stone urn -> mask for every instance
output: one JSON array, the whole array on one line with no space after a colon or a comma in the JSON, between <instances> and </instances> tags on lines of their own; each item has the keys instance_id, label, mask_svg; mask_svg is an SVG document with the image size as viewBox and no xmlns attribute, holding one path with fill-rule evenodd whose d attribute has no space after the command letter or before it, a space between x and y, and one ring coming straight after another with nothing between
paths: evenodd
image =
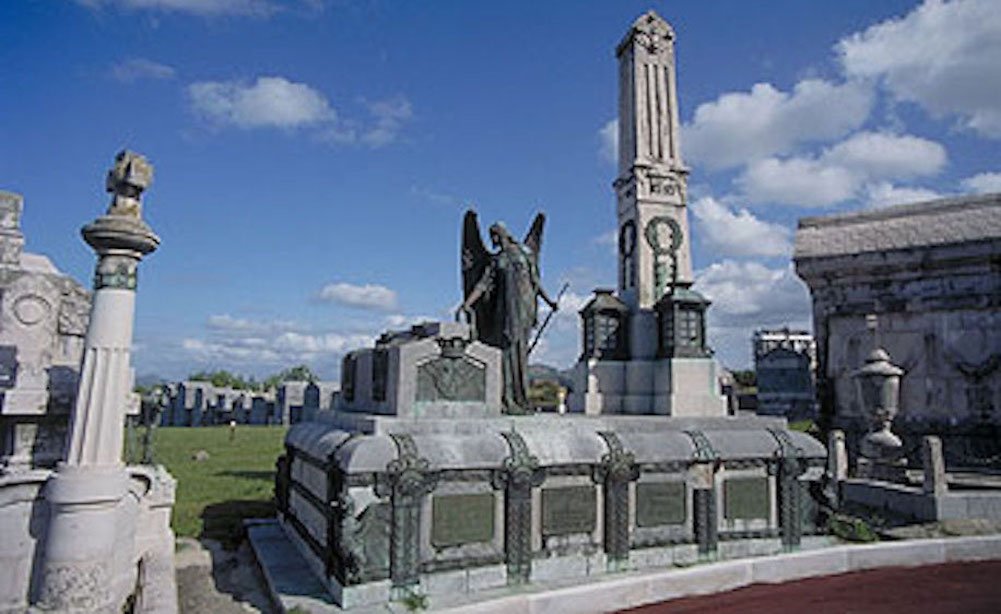
<instances>
[{"instance_id":1,"label":"stone urn","mask_svg":"<svg viewBox=\"0 0 1001 614\"><path fill-rule=\"evenodd\" d=\"M869 431L861 441L860 452L863 457L880 463L899 464L903 463L901 439L891 431L892 422L899 409L899 399L900 379L905 371L892 363L889 355L883 348L876 348L868 357L864 366L853 374L858 384L861 406L869 421L870 426Z\"/></svg>"}]
</instances>

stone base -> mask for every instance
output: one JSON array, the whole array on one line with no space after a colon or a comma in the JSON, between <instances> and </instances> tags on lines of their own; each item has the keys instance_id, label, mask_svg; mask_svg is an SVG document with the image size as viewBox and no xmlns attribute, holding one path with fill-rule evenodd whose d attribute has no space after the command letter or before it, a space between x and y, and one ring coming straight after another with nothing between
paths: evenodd
<instances>
[{"instance_id":1,"label":"stone base","mask_svg":"<svg viewBox=\"0 0 1001 614\"><path fill-rule=\"evenodd\" d=\"M582 360L574 368L574 390L566 397L569 412L591 415L611 414L634 415L660 415L676 417L718 417L728 415L726 399L720 393L717 377L717 362L711 358L672 358L662 359L618 361L593 359Z\"/></svg>"}]
</instances>

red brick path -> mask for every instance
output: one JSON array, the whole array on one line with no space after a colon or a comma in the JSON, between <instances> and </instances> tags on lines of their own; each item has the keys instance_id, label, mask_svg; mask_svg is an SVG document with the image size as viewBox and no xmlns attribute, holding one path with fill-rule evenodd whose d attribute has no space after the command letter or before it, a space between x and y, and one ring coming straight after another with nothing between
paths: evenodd
<instances>
[{"instance_id":1,"label":"red brick path","mask_svg":"<svg viewBox=\"0 0 1001 614\"><path fill-rule=\"evenodd\" d=\"M913 568L889 568L810 579L774 585L759 584L716 595L684 598L627 610L628 614L1001 614L1001 561L954 563Z\"/></svg>"}]
</instances>

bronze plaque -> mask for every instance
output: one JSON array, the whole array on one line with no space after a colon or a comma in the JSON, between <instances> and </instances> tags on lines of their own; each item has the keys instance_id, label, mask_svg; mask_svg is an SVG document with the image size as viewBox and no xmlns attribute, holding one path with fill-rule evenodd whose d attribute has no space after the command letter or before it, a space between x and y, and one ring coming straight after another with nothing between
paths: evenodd
<instances>
[{"instance_id":1,"label":"bronze plaque","mask_svg":"<svg viewBox=\"0 0 1001 614\"><path fill-rule=\"evenodd\" d=\"M492 493L477 494L435 495L432 500L432 521L431 542L434 547L441 548L471 543L490 542L494 536L495 512L495 499Z\"/></svg>"},{"instance_id":2,"label":"bronze plaque","mask_svg":"<svg viewBox=\"0 0 1001 614\"><path fill-rule=\"evenodd\" d=\"M596 494L594 486L569 486L542 489L542 533L546 536L561 535L592 532L595 528L596 520Z\"/></svg>"},{"instance_id":3,"label":"bronze plaque","mask_svg":"<svg viewBox=\"0 0 1001 614\"><path fill-rule=\"evenodd\" d=\"M684 482L655 482L651 483L639 483L636 487L636 524L640 527L649 527L667 525L675 525L684 523L686 518L686 490Z\"/></svg>"},{"instance_id":4,"label":"bronze plaque","mask_svg":"<svg viewBox=\"0 0 1001 614\"><path fill-rule=\"evenodd\" d=\"M770 519L770 510L768 479L764 477L758 478L740 478L728 479L724 481L724 515L726 519L731 520Z\"/></svg>"}]
</instances>

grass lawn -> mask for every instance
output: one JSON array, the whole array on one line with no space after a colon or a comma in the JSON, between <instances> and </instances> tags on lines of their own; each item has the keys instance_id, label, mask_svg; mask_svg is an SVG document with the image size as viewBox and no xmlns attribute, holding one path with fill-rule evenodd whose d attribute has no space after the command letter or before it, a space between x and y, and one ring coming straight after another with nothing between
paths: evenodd
<instances>
[{"instance_id":1,"label":"grass lawn","mask_svg":"<svg viewBox=\"0 0 1001 614\"><path fill-rule=\"evenodd\" d=\"M282 450L286 427L237 426L234 440L230 441L229 426L212 427L162 427L157 429L156 460L164 465L177 481L176 502L171 523L178 536L213 538L231 546L242 537L242 519L274 516L274 483L275 463ZM196 461L192 458L200 449L209 452L208 460Z\"/></svg>"}]
</instances>

